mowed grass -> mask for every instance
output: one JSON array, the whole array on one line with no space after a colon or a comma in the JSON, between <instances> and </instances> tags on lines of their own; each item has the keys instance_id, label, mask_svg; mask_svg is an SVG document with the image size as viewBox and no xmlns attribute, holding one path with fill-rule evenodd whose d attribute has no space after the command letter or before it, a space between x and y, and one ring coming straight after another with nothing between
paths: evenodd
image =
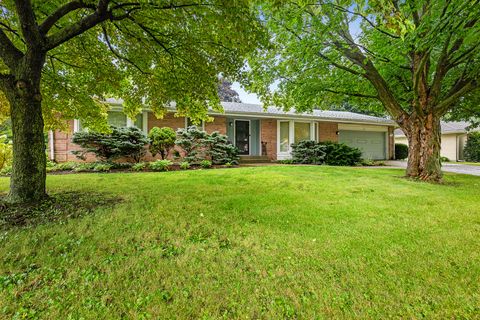
<instances>
[{"instance_id":1,"label":"mowed grass","mask_svg":"<svg viewBox=\"0 0 480 320\"><path fill-rule=\"evenodd\" d=\"M216 170L158 173L57 175L48 177L48 192L74 191L79 193L97 191L124 198L114 208L100 209L88 216L27 228L16 228L0 232L0 315L6 318L23 317L58 319L143 318L174 319L262 318L267 319L298 318L306 319L355 318L480 318L480 177L447 174L444 186L415 182L402 179L403 170L392 169L341 168L318 166L272 166ZM0 180L0 191L8 191L8 178Z\"/></svg>"}]
</instances>

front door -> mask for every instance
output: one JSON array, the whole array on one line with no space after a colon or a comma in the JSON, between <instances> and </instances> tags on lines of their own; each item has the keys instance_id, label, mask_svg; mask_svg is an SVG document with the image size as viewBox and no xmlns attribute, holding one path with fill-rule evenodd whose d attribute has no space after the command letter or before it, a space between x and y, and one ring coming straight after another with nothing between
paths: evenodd
<instances>
[{"instance_id":1,"label":"front door","mask_svg":"<svg viewBox=\"0 0 480 320\"><path fill-rule=\"evenodd\" d=\"M235 145L239 150L239 154L242 155L249 155L250 153L250 121L246 120L235 120Z\"/></svg>"}]
</instances>

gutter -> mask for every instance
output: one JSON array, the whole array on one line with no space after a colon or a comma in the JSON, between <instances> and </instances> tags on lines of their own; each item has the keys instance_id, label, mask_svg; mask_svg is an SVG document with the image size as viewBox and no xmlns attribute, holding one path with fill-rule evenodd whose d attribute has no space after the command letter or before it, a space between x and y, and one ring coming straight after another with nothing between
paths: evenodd
<instances>
[{"instance_id":1,"label":"gutter","mask_svg":"<svg viewBox=\"0 0 480 320\"><path fill-rule=\"evenodd\" d=\"M300 115L278 114L256 113L229 112L227 113L209 112L208 115L244 117L261 118L277 119L278 118L292 120L303 120L308 119L312 121L317 120L315 121L332 122L341 123L362 124L366 124L382 126L393 126L397 127L398 125L393 121L386 120L385 122L381 122L365 120L354 120L346 118L325 118L319 117L312 115Z\"/></svg>"},{"instance_id":2,"label":"gutter","mask_svg":"<svg viewBox=\"0 0 480 320\"><path fill-rule=\"evenodd\" d=\"M218 116L228 116L258 118L280 119L299 120L303 120L308 119L312 121L336 122L339 123L364 124L376 125L381 126L390 126L399 127L397 123L392 120L385 119L383 122L358 119L338 118L324 118L313 115L303 115L279 114L252 112L226 112L222 113L208 110L207 115ZM114 103L110 102L111 108L114 110L120 111L124 109L121 103ZM175 107L167 107L167 111L174 112L176 111ZM142 108L143 111L152 112L151 108Z\"/></svg>"},{"instance_id":3,"label":"gutter","mask_svg":"<svg viewBox=\"0 0 480 320\"><path fill-rule=\"evenodd\" d=\"M49 130L49 136L50 154L50 160L55 161L55 155L54 138L54 134L52 130Z\"/></svg>"}]
</instances>

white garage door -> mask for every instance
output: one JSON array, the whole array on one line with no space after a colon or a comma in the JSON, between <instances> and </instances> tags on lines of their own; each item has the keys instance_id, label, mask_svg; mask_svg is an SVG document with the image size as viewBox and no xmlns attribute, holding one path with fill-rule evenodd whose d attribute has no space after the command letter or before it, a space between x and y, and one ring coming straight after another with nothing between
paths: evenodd
<instances>
[{"instance_id":1,"label":"white garage door","mask_svg":"<svg viewBox=\"0 0 480 320\"><path fill-rule=\"evenodd\" d=\"M385 132L362 131L346 130L339 130L339 142L347 144L349 146L359 148L362 152L362 157L366 159L381 160L386 158L386 136Z\"/></svg>"}]
</instances>

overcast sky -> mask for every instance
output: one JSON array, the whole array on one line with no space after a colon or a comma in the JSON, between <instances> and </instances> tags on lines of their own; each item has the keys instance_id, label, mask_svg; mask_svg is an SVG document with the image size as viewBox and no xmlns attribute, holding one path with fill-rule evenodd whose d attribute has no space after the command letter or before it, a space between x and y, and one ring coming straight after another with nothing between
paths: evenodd
<instances>
[{"instance_id":1,"label":"overcast sky","mask_svg":"<svg viewBox=\"0 0 480 320\"><path fill-rule=\"evenodd\" d=\"M239 95L242 102L244 103L261 104L261 103L257 95L255 94L248 93L241 87L239 83L235 82L232 85L232 87Z\"/></svg>"}]
</instances>

